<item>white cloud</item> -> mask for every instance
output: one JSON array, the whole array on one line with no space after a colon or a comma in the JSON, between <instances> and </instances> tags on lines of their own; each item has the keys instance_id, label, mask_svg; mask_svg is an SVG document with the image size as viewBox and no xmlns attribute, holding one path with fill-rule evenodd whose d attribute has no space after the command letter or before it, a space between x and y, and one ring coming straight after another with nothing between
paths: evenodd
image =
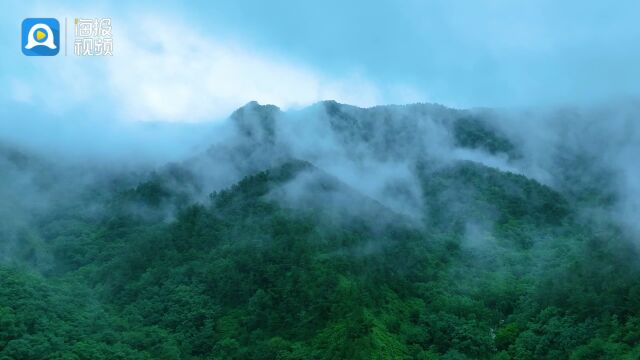
<instances>
[{"instance_id":1,"label":"white cloud","mask_svg":"<svg viewBox=\"0 0 640 360\"><path fill-rule=\"evenodd\" d=\"M359 106L370 106L386 103L403 103L427 100L419 90L405 84L378 84L357 72L338 75L327 74L321 70L247 43L219 37L195 23L180 23L184 16L163 13L127 15L122 11L103 5L92 9L84 7L51 8L48 4L36 3L37 12L70 20L68 56L60 56L42 61L30 61L28 70L21 75L16 74L10 87L12 101L38 103L43 110L62 115L80 110L84 113L126 120L159 121L201 121L223 119L240 106L252 100L277 105L285 109L304 106L322 100L330 99ZM73 20L75 16L86 17L110 16L113 21L114 57L85 58L73 56ZM28 14L25 7L21 12Z\"/></svg>"},{"instance_id":2,"label":"white cloud","mask_svg":"<svg viewBox=\"0 0 640 360\"><path fill-rule=\"evenodd\" d=\"M182 24L170 23L158 18L149 18L136 22L114 24L114 46L116 55L109 63L108 74L110 87L121 107L124 116L140 120L169 120L178 121L208 119L224 117L241 105L251 100L278 105L285 108L304 105L325 99L332 99L363 106L371 106L383 101L380 90L371 82L356 75L343 79L337 79L326 76L311 68L285 59L259 53L243 47L219 41Z\"/></svg>"}]
</instances>

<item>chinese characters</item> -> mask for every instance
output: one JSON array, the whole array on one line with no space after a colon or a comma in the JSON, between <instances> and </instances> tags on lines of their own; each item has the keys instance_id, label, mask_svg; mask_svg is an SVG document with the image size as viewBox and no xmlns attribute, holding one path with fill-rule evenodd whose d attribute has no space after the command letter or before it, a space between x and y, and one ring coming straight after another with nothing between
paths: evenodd
<instances>
[{"instance_id":1,"label":"chinese characters","mask_svg":"<svg viewBox=\"0 0 640 360\"><path fill-rule=\"evenodd\" d=\"M92 19L76 18L74 22L75 26L75 32L74 53L78 56L113 56L113 48L112 27L111 18L98 18Z\"/></svg>"}]
</instances>

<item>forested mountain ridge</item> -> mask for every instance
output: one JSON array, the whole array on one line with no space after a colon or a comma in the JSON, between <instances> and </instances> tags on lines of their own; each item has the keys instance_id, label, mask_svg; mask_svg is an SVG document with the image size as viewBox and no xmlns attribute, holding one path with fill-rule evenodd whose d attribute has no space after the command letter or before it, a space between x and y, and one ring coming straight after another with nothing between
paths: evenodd
<instances>
[{"instance_id":1,"label":"forested mountain ridge","mask_svg":"<svg viewBox=\"0 0 640 360\"><path fill-rule=\"evenodd\" d=\"M7 221L0 230L6 251L0 270L0 359L198 359L635 359L640 357L640 271L635 243L623 226L607 219L594 223L574 194L509 170L527 156L522 147L488 119L489 113L455 110L433 105L362 109L325 101L294 113L250 103L232 115L233 135L215 144L205 153L146 174L120 174L87 184L72 197L53 196L56 205L21 218L19 229ZM590 187L589 198L607 209L607 202ZM14 189L33 189L14 184L17 174L3 180ZM304 133L306 128L329 145ZM22 166L20 173L40 175Z\"/></svg>"}]
</instances>

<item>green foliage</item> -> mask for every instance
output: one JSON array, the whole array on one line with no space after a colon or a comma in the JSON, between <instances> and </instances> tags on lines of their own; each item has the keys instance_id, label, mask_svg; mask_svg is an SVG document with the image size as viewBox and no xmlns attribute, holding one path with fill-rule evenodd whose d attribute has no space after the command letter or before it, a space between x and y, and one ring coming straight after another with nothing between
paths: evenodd
<instances>
[{"instance_id":1,"label":"green foliage","mask_svg":"<svg viewBox=\"0 0 640 360\"><path fill-rule=\"evenodd\" d=\"M476 115L469 115L456 119L453 125L453 130L454 138L457 144L462 147L473 148L480 148L492 153L504 153L517 158L517 153L515 147L508 139L497 132L496 129L491 128L488 122L482 121L482 119Z\"/></svg>"},{"instance_id":2,"label":"green foliage","mask_svg":"<svg viewBox=\"0 0 640 360\"><path fill-rule=\"evenodd\" d=\"M228 189L212 195L206 204L188 203L182 195L172 192L169 180L157 176L133 188L119 190L102 200L106 213L100 217L82 217L73 208L39 220L39 230L23 232L22 264L0 267L0 359L517 359L634 359L640 354L640 281L636 250L615 227L597 230L576 220L574 208L556 191L524 177L468 163L421 173L427 205L424 224L399 223L381 224L356 217L336 221L329 208L300 212L276 201L266 195L312 165L294 162L246 178ZM44 267L29 254L48 253L53 259ZM392 219L398 215L381 208L379 216ZM167 219L166 210L176 211Z\"/></svg>"}]
</instances>

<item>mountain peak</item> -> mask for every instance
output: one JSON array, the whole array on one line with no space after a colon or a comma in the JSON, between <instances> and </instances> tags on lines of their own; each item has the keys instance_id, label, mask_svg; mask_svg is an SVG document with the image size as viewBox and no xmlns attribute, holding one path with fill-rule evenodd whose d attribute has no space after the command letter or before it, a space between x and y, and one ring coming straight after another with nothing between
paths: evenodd
<instances>
[{"instance_id":1,"label":"mountain peak","mask_svg":"<svg viewBox=\"0 0 640 360\"><path fill-rule=\"evenodd\" d=\"M261 112L269 113L282 112L278 106L270 104L261 105L261 104L254 100L247 103L233 112L230 118L236 118L240 116L244 116L247 113L263 113Z\"/></svg>"}]
</instances>

